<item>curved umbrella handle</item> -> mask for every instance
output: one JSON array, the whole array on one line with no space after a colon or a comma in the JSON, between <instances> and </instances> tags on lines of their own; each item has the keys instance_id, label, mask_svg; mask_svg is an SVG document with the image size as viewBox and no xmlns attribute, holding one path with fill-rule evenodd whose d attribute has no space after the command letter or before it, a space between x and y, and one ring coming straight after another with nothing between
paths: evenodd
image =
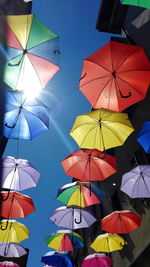
<instances>
[{"instance_id":1,"label":"curved umbrella handle","mask_svg":"<svg viewBox=\"0 0 150 267\"><path fill-rule=\"evenodd\" d=\"M80 218L78 222L76 218L74 220L76 224L80 224L82 221L82 217L80 212Z\"/></svg>"},{"instance_id":2,"label":"curved umbrella handle","mask_svg":"<svg viewBox=\"0 0 150 267\"><path fill-rule=\"evenodd\" d=\"M16 126L16 122L13 126L11 126L6 123L5 122L5 126L12 129Z\"/></svg>"},{"instance_id":3,"label":"curved umbrella handle","mask_svg":"<svg viewBox=\"0 0 150 267\"><path fill-rule=\"evenodd\" d=\"M7 229L8 225L8 221L7 219L6 226L3 228L1 224L0 229L4 231L5 230Z\"/></svg>"},{"instance_id":4,"label":"curved umbrella handle","mask_svg":"<svg viewBox=\"0 0 150 267\"><path fill-rule=\"evenodd\" d=\"M102 157L98 156L98 158L103 159L107 156L106 150L104 150L104 156Z\"/></svg>"},{"instance_id":5,"label":"curved umbrella handle","mask_svg":"<svg viewBox=\"0 0 150 267\"><path fill-rule=\"evenodd\" d=\"M10 193L10 189L7 193L7 196L4 198L2 198L2 201L6 201L9 197Z\"/></svg>"},{"instance_id":6,"label":"curved umbrella handle","mask_svg":"<svg viewBox=\"0 0 150 267\"><path fill-rule=\"evenodd\" d=\"M84 77L85 79L86 73L86 71L85 74L81 77L79 81L81 81Z\"/></svg>"},{"instance_id":7,"label":"curved umbrella handle","mask_svg":"<svg viewBox=\"0 0 150 267\"><path fill-rule=\"evenodd\" d=\"M19 66L22 60L22 57L21 60L17 63L14 64L9 62L8 65L9 66L14 67Z\"/></svg>"},{"instance_id":8,"label":"curved umbrella handle","mask_svg":"<svg viewBox=\"0 0 150 267\"><path fill-rule=\"evenodd\" d=\"M120 96L123 98L127 98L131 97L132 93L130 92L129 91L128 95L123 95L121 91L119 89Z\"/></svg>"}]
</instances>

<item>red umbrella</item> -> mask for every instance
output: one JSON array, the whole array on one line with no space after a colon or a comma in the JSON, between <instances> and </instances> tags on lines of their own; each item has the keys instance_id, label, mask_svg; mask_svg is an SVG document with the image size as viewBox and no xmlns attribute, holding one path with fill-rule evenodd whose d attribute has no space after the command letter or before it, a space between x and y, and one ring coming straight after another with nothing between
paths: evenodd
<instances>
[{"instance_id":1,"label":"red umbrella","mask_svg":"<svg viewBox=\"0 0 150 267\"><path fill-rule=\"evenodd\" d=\"M10 191L9 196L7 192L3 192L3 190L0 194L1 203L0 204L0 216L6 218L23 218L27 216L32 212L35 210L33 202L31 198L26 195L16 192L11 192Z\"/></svg>"},{"instance_id":2,"label":"red umbrella","mask_svg":"<svg viewBox=\"0 0 150 267\"><path fill-rule=\"evenodd\" d=\"M115 211L102 219L101 222L102 226L102 230L109 232L113 234L123 234L128 233L140 227L141 223L141 217L127 210L122 210L124 211Z\"/></svg>"},{"instance_id":3,"label":"red umbrella","mask_svg":"<svg viewBox=\"0 0 150 267\"><path fill-rule=\"evenodd\" d=\"M116 160L113 156L107 155L103 152L101 152L95 149L88 149L86 150L77 150L72 153L61 162L61 163L64 168L66 174L70 176L74 177L82 181L94 181L98 180L100 181L104 180L108 177L117 172L116 165Z\"/></svg>"},{"instance_id":4,"label":"red umbrella","mask_svg":"<svg viewBox=\"0 0 150 267\"><path fill-rule=\"evenodd\" d=\"M90 56L84 59L83 67L79 87L81 91L86 97L94 108L94 109L98 109L102 108L111 110L119 112L134 104L135 103L144 99L150 82L150 64L146 56L142 47L134 46L112 41L110 42Z\"/></svg>"}]
</instances>

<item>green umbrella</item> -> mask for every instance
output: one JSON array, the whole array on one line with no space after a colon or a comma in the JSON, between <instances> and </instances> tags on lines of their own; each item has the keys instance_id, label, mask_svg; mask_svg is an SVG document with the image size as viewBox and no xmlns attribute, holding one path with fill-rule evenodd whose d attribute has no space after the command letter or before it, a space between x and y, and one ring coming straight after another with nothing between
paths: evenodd
<instances>
[{"instance_id":1,"label":"green umbrella","mask_svg":"<svg viewBox=\"0 0 150 267\"><path fill-rule=\"evenodd\" d=\"M123 4L131 5L141 7L150 9L150 0L123 0L122 3Z\"/></svg>"}]
</instances>

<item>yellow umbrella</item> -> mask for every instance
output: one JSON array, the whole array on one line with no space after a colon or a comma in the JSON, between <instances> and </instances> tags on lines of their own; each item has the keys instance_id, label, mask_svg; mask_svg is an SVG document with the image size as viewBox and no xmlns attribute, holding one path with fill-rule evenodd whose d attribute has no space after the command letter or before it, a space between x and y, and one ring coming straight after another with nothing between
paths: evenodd
<instances>
[{"instance_id":1,"label":"yellow umbrella","mask_svg":"<svg viewBox=\"0 0 150 267\"><path fill-rule=\"evenodd\" d=\"M122 145L130 134L134 131L133 127L126 113L118 113L111 111L103 109L98 109L100 110L95 110L86 114L78 116L77 117L74 124L72 129L71 130L70 134L75 140L81 148L94 149L94 148L103 151L110 148L116 147Z\"/></svg>"},{"instance_id":2,"label":"yellow umbrella","mask_svg":"<svg viewBox=\"0 0 150 267\"><path fill-rule=\"evenodd\" d=\"M123 246L127 244L127 242L120 236L116 234L105 233L98 236L97 237L93 242L90 247L94 249L97 252L110 252L123 249Z\"/></svg>"},{"instance_id":3,"label":"yellow umbrella","mask_svg":"<svg viewBox=\"0 0 150 267\"><path fill-rule=\"evenodd\" d=\"M0 242L14 242L18 243L25 239L27 239L29 237L28 234L28 228L24 225L20 223L15 220L11 220L7 221L8 220L2 220L0 223ZM5 228L5 227L8 222L8 225L6 229ZM4 229L6 230L3 230Z\"/></svg>"}]
</instances>

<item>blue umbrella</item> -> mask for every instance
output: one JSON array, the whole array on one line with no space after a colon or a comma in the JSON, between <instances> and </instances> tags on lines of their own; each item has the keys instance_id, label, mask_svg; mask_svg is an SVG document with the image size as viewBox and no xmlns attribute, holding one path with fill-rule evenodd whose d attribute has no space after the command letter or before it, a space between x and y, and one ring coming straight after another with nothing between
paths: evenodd
<instances>
[{"instance_id":1,"label":"blue umbrella","mask_svg":"<svg viewBox=\"0 0 150 267\"><path fill-rule=\"evenodd\" d=\"M64 252L51 251L47 253L43 256L42 255L41 262L42 262L49 265L60 267L64 266L65 267L72 267L73 265L73 258L71 256Z\"/></svg>"},{"instance_id":2,"label":"blue umbrella","mask_svg":"<svg viewBox=\"0 0 150 267\"><path fill-rule=\"evenodd\" d=\"M145 121L147 122L144 122L143 126L140 132L139 133L137 140L141 145L145 151L145 152L150 153L150 121Z\"/></svg>"},{"instance_id":3,"label":"blue umbrella","mask_svg":"<svg viewBox=\"0 0 150 267\"><path fill-rule=\"evenodd\" d=\"M26 139L31 140L37 136L41 133L49 128L49 109L41 102L37 99L26 98L24 94L18 91L12 91L6 90L1 92L1 94L5 94L6 103L5 108L4 120L3 135L8 138L17 139Z\"/></svg>"}]
</instances>

